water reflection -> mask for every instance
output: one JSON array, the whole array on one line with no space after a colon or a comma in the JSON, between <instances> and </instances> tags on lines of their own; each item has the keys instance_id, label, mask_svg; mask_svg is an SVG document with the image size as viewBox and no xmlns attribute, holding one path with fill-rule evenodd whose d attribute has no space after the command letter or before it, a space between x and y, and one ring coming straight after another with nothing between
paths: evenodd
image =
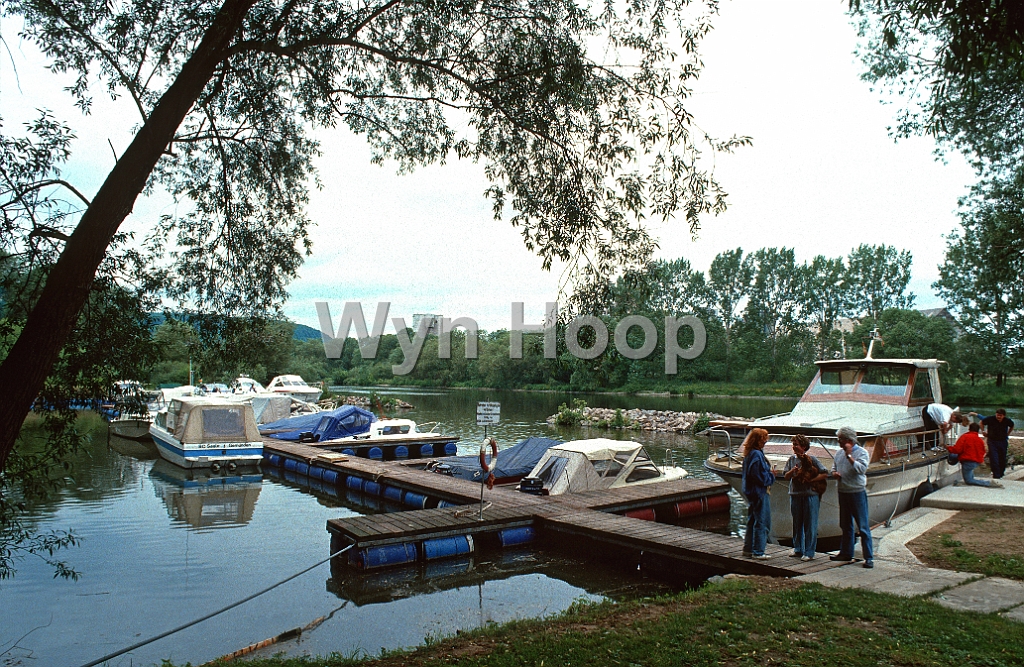
<instances>
[{"instance_id":1,"label":"water reflection","mask_svg":"<svg viewBox=\"0 0 1024 667\"><path fill-rule=\"evenodd\" d=\"M194 528L204 528L246 525L252 520L254 511L263 483L262 474L257 467L222 475L203 469L185 469L161 459L154 463L150 473L155 495L162 500L172 521L185 523Z\"/></svg>"}]
</instances>

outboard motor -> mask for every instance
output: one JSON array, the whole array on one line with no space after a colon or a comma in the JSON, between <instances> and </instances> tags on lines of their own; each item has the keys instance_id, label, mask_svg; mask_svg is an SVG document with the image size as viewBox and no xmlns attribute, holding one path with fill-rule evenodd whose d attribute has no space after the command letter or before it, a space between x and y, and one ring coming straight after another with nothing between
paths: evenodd
<instances>
[{"instance_id":1,"label":"outboard motor","mask_svg":"<svg viewBox=\"0 0 1024 667\"><path fill-rule=\"evenodd\" d=\"M319 434L315 434L312 432L301 432L299 438L299 443L313 443L318 442L320 437Z\"/></svg>"},{"instance_id":2,"label":"outboard motor","mask_svg":"<svg viewBox=\"0 0 1024 667\"><path fill-rule=\"evenodd\" d=\"M533 495L545 495L544 483L542 479L538 477L524 477L521 481L518 487L519 491Z\"/></svg>"}]
</instances>

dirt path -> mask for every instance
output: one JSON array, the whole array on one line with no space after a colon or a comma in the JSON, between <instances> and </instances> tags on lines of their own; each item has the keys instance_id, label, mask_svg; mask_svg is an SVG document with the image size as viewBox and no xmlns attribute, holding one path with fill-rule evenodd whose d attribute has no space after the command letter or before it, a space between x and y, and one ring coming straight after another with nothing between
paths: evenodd
<instances>
[{"instance_id":1,"label":"dirt path","mask_svg":"<svg viewBox=\"0 0 1024 667\"><path fill-rule=\"evenodd\" d=\"M1024 512L1017 510L982 510L978 511L962 511L907 544L911 551L927 565L938 568L976 572L1020 579L1024 579L1024 560L1021 546L1024 542Z\"/></svg>"}]
</instances>

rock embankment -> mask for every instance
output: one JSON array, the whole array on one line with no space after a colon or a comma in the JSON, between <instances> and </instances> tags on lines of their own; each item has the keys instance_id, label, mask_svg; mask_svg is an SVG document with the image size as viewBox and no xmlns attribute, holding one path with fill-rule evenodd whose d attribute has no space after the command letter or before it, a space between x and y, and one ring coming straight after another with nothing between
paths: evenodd
<instances>
[{"instance_id":1,"label":"rock embankment","mask_svg":"<svg viewBox=\"0 0 1024 667\"><path fill-rule=\"evenodd\" d=\"M336 396L332 398L320 401L321 407L325 407L325 403L331 403L330 409L344 405L352 405L369 410L374 410L378 407L370 402L370 396L360 395L350 395L348 396ZM381 399L381 403L386 410L401 409L413 409L414 405L397 398L390 397L385 399Z\"/></svg>"},{"instance_id":2,"label":"rock embankment","mask_svg":"<svg viewBox=\"0 0 1024 667\"><path fill-rule=\"evenodd\" d=\"M668 432L683 433L706 428L708 420L722 419L727 417L715 413L697 412L682 412L638 409L620 410L605 408L588 407L576 411L581 417L578 421L579 425L592 428L633 430L655 432ZM548 416L546 422L551 425L564 424L564 418L560 422L560 415L564 413Z\"/></svg>"}]
</instances>

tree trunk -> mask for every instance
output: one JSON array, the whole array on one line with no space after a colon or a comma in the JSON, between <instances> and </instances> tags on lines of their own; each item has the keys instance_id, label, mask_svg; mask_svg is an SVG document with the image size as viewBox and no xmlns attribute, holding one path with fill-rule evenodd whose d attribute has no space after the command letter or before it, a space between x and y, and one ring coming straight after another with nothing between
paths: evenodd
<instances>
[{"instance_id":1,"label":"tree trunk","mask_svg":"<svg viewBox=\"0 0 1024 667\"><path fill-rule=\"evenodd\" d=\"M71 236L47 279L46 284L19 337L0 367L0 471L4 467L29 409L42 387L70 334L89 293L96 272L116 231L130 212L156 164L188 112L227 53L228 48L255 0L226 0L196 50L154 108L148 120L105 180Z\"/></svg>"}]
</instances>

